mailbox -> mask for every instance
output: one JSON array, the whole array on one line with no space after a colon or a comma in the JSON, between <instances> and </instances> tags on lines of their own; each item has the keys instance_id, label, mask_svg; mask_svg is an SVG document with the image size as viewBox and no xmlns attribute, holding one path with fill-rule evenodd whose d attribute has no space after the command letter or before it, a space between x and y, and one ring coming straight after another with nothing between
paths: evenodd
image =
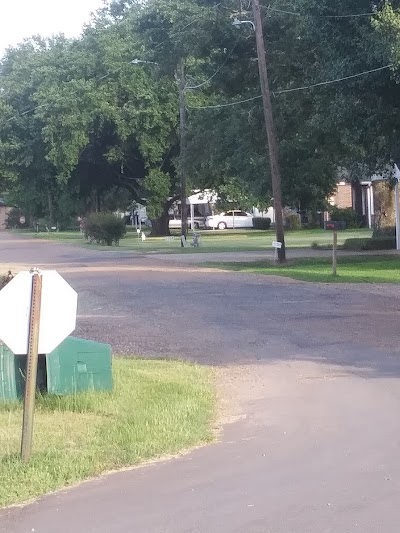
<instances>
[{"instance_id":1,"label":"mailbox","mask_svg":"<svg viewBox=\"0 0 400 533\"><path fill-rule=\"evenodd\" d=\"M329 221L325 222L325 230L335 231L344 230L346 229L346 222L344 221Z\"/></svg>"}]
</instances>

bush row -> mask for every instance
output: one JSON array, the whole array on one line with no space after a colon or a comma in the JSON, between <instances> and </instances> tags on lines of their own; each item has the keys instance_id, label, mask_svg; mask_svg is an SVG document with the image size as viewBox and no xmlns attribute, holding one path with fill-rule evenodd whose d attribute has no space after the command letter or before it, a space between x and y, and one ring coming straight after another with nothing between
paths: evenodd
<instances>
[{"instance_id":1,"label":"bush row","mask_svg":"<svg viewBox=\"0 0 400 533\"><path fill-rule=\"evenodd\" d=\"M383 237L361 238L352 238L345 241L342 248L346 250L359 251L387 250L396 249L396 237L384 236Z\"/></svg>"}]
</instances>

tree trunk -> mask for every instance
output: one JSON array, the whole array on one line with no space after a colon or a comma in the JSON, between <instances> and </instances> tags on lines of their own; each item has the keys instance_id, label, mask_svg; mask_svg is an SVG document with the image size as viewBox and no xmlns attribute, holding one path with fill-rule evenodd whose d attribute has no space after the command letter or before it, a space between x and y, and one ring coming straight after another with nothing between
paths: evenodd
<instances>
[{"instance_id":1,"label":"tree trunk","mask_svg":"<svg viewBox=\"0 0 400 533\"><path fill-rule=\"evenodd\" d=\"M51 191L49 189L48 194L48 202L49 220L49 224L50 228L54 226L54 210L53 199Z\"/></svg>"},{"instance_id":2,"label":"tree trunk","mask_svg":"<svg viewBox=\"0 0 400 533\"><path fill-rule=\"evenodd\" d=\"M150 236L153 237L168 236L170 235L169 224L169 218L168 209L163 211L163 214L159 218L155 219L151 219L152 224L152 228Z\"/></svg>"}]
</instances>

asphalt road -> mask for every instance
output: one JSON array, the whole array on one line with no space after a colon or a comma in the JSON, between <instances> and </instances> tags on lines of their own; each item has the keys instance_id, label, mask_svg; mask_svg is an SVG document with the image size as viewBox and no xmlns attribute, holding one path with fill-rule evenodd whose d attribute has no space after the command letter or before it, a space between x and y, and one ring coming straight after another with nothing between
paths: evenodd
<instances>
[{"instance_id":1,"label":"asphalt road","mask_svg":"<svg viewBox=\"0 0 400 533\"><path fill-rule=\"evenodd\" d=\"M0 532L9 533L95 533L342 533L358 531L365 533L397 533L400 502L400 420L400 383L399 332L400 286L316 285L257 276L209 271L160 256L154 258L126 253L99 252L37 241L17 240L0 233L0 266L30 264L57 267L80 294L78 334L113 344L115 353L160 357L181 357L217 366L224 424L220 442L176 459L104 477L42 499L30 505L0 512Z\"/></svg>"}]
</instances>

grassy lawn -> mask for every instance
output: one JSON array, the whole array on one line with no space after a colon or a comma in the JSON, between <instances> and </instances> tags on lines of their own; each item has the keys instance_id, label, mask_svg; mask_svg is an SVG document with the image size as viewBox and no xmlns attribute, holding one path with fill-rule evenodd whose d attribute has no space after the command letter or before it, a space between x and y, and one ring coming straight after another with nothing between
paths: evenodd
<instances>
[{"instance_id":1,"label":"grassy lawn","mask_svg":"<svg viewBox=\"0 0 400 533\"><path fill-rule=\"evenodd\" d=\"M92 249L138 251L145 253L195 253L241 251L262 251L272 249L272 243L275 239L275 234L273 230L264 231L250 230L201 231L201 244L199 248L188 247L182 250L180 246L180 238L178 232L173 233L174 239L148 237L145 242L141 241L133 231L129 230L126 237L121 241L119 247L102 247L85 243L84 237L78 232L39 233L39 234L25 232L25 234L38 238L81 245ZM287 231L286 236L286 243L288 247L302 247L309 248L314 242L321 246L329 246L332 241L332 232L317 230ZM360 229L362 230L350 230L339 232L338 237L339 245L349 238L364 238L372 236L370 230ZM188 240L190 244L190 235Z\"/></svg>"},{"instance_id":2,"label":"grassy lawn","mask_svg":"<svg viewBox=\"0 0 400 533\"><path fill-rule=\"evenodd\" d=\"M43 396L38 399L35 417L34 451L32 460L27 466L21 463L19 456L22 410L20 404L0 404L0 507L21 502L107 471L138 464L142 461L178 452L193 446L209 442L213 439L212 424L214 420L215 400L210 369L181 362L116 359L114 363L115 392L111 393L88 393L67 397Z\"/></svg>"},{"instance_id":3,"label":"grassy lawn","mask_svg":"<svg viewBox=\"0 0 400 533\"><path fill-rule=\"evenodd\" d=\"M277 275L287 277L298 280L314 282L330 282L369 283L400 283L400 258L392 256L359 256L355 257L340 257L338 260L338 274L335 278L332 275L331 259L301 259L293 260L282 266L272 263L265 262L239 263L208 263L209 266L235 271L271 275Z\"/></svg>"}]
</instances>

